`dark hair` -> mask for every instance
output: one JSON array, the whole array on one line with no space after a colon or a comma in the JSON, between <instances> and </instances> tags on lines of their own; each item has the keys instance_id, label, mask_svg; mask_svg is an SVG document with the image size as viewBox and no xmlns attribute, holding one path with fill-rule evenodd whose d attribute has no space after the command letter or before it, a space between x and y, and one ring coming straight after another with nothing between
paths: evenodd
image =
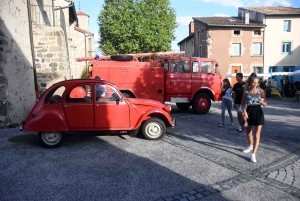
<instances>
[{"instance_id":1,"label":"dark hair","mask_svg":"<svg viewBox=\"0 0 300 201\"><path fill-rule=\"evenodd\" d=\"M100 80L102 79L98 76L94 76L96 77L93 79Z\"/></svg>"},{"instance_id":2,"label":"dark hair","mask_svg":"<svg viewBox=\"0 0 300 201\"><path fill-rule=\"evenodd\" d=\"M232 88L231 84L230 83L229 79L225 78L224 80L223 78L223 82L226 82L228 86L226 87L228 88Z\"/></svg>"},{"instance_id":3,"label":"dark hair","mask_svg":"<svg viewBox=\"0 0 300 201\"><path fill-rule=\"evenodd\" d=\"M259 79L256 73L252 73L247 80L246 83L247 89L255 79Z\"/></svg>"},{"instance_id":4,"label":"dark hair","mask_svg":"<svg viewBox=\"0 0 300 201\"><path fill-rule=\"evenodd\" d=\"M238 76L242 78L243 78L243 73L236 73L236 76Z\"/></svg>"}]
</instances>

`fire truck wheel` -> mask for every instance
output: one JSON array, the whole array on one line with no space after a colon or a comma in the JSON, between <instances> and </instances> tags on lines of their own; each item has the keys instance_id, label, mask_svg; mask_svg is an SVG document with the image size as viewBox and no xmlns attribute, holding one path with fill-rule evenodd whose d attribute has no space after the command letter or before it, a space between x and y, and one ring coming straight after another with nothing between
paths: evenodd
<instances>
[{"instance_id":1,"label":"fire truck wheel","mask_svg":"<svg viewBox=\"0 0 300 201\"><path fill-rule=\"evenodd\" d=\"M189 103L176 103L176 105L179 109L184 110L185 110L189 109L191 104Z\"/></svg>"},{"instance_id":2,"label":"fire truck wheel","mask_svg":"<svg viewBox=\"0 0 300 201\"><path fill-rule=\"evenodd\" d=\"M206 114L209 110L211 106L211 101L208 95L204 93L200 93L196 95L193 100L192 104L193 112L199 114Z\"/></svg>"},{"instance_id":3,"label":"fire truck wheel","mask_svg":"<svg viewBox=\"0 0 300 201\"><path fill-rule=\"evenodd\" d=\"M38 135L39 142L46 147L51 148L59 147L62 143L64 139L64 133L54 132L50 133L46 132L39 132Z\"/></svg>"},{"instance_id":4,"label":"fire truck wheel","mask_svg":"<svg viewBox=\"0 0 300 201\"><path fill-rule=\"evenodd\" d=\"M131 55L112 55L111 58L111 60L118 61L132 61L133 60L133 56Z\"/></svg>"},{"instance_id":5,"label":"fire truck wheel","mask_svg":"<svg viewBox=\"0 0 300 201\"><path fill-rule=\"evenodd\" d=\"M164 122L161 119L157 118L151 118L149 119L143 123L142 128L142 132L144 137L149 140L158 140L163 138L166 132L166 126Z\"/></svg>"}]
</instances>

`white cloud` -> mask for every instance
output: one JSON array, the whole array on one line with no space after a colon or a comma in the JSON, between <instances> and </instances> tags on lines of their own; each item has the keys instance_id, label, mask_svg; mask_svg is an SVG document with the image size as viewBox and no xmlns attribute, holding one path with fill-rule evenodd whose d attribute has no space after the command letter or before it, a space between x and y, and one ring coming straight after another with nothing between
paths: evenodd
<instances>
[{"instance_id":1,"label":"white cloud","mask_svg":"<svg viewBox=\"0 0 300 201\"><path fill-rule=\"evenodd\" d=\"M240 7L243 6L271 6L275 5L282 6L291 6L291 1L293 0L250 0L252 1L246 0L199 0L199 1L207 3L213 3L218 4L224 6Z\"/></svg>"},{"instance_id":2,"label":"white cloud","mask_svg":"<svg viewBox=\"0 0 300 201\"><path fill-rule=\"evenodd\" d=\"M289 7L291 6L291 1L289 0L266 0L264 5L269 5L267 6L272 5L279 5Z\"/></svg>"},{"instance_id":3,"label":"white cloud","mask_svg":"<svg viewBox=\"0 0 300 201\"><path fill-rule=\"evenodd\" d=\"M179 25L189 25L190 22L193 21L192 17L194 16L179 16L181 17L177 16L176 19L177 23L179 23Z\"/></svg>"},{"instance_id":4,"label":"white cloud","mask_svg":"<svg viewBox=\"0 0 300 201\"><path fill-rule=\"evenodd\" d=\"M230 15L225 14L221 13L218 13L214 14L214 16L219 17L229 17Z\"/></svg>"},{"instance_id":5,"label":"white cloud","mask_svg":"<svg viewBox=\"0 0 300 201\"><path fill-rule=\"evenodd\" d=\"M223 6L228 6L239 7L243 5L244 4L243 1L247 1L246 2L249 0L198 0L206 3L212 3L219 4Z\"/></svg>"},{"instance_id":6,"label":"white cloud","mask_svg":"<svg viewBox=\"0 0 300 201\"><path fill-rule=\"evenodd\" d=\"M95 41L99 41L100 40L100 36L98 34L94 34L94 37Z\"/></svg>"}]
</instances>

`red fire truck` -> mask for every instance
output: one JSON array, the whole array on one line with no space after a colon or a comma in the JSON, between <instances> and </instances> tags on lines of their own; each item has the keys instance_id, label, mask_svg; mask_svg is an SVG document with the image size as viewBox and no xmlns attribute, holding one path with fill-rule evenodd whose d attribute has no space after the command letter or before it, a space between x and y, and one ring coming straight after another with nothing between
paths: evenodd
<instances>
[{"instance_id":1,"label":"red fire truck","mask_svg":"<svg viewBox=\"0 0 300 201\"><path fill-rule=\"evenodd\" d=\"M203 114L207 113L211 106L211 100L216 101L221 99L221 93L222 77L218 69L218 64L215 59L194 57L183 57L184 52L160 52L156 53L147 53L124 55L107 56L78 58L77 61L89 61L87 72L90 72L90 77L94 78L97 76L114 83L125 96L131 98L146 98L156 100L162 102L171 102L176 103L177 107L184 110L192 106L194 113Z\"/></svg>"}]
</instances>

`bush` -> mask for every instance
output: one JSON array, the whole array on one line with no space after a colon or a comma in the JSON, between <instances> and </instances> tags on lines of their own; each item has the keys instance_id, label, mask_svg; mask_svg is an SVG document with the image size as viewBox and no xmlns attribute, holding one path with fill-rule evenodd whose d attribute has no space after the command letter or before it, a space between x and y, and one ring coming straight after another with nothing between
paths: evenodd
<instances>
[{"instance_id":1,"label":"bush","mask_svg":"<svg viewBox=\"0 0 300 201\"><path fill-rule=\"evenodd\" d=\"M87 68L83 68L82 72L81 73L81 79L83 79L90 78L91 72L91 70L88 74L87 76L86 69Z\"/></svg>"}]
</instances>

